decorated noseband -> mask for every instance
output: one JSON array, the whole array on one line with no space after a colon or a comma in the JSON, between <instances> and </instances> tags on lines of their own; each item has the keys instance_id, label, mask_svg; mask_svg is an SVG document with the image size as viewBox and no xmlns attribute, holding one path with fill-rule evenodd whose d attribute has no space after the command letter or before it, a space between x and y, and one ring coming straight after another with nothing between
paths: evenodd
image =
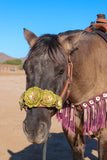
<instances>
[{"instance_id":1,"label":"decorated noseband","mask_svg":"<svg viewBox=\"0 0 107 160\"><path fill-rule=\"evenodd\" d=\"M26 92L22 93L21 98L20 96L19 102L21 110L26 106L30 108L35 107L54 107L58 109L61 109L62 107L62 98L59 96L53 93L52 91L48 90L42 90L41 88L35 87L31 87L33 88L29 88Z\"/></svg>"}]
</instances>

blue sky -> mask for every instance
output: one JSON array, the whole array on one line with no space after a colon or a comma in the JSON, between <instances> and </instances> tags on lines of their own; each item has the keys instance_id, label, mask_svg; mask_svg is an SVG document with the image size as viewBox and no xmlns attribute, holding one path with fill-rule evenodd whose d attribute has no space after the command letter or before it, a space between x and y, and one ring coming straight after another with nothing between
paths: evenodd
<instances>
[{"instance_id":1,"label":"blue sky","mask_svg":"<svg viewBox=\"0 0 107 160\"><path fill-rule=\"evenodd\" d=\"M25 57L29 51L29 47L23 36L23 28L25 28L32 31L33 32L38 36L39 36L46 33L55 34L69 30L81 29L85 29L88 25L89 26L91 21L96 21L97 16L96 15L100 13L105 14L107 18L107 0L97 1L99 0L0 0L0 52L4 52L6 54L10 56L19 58L21 57Z\"/></svg>"}]
</instances>

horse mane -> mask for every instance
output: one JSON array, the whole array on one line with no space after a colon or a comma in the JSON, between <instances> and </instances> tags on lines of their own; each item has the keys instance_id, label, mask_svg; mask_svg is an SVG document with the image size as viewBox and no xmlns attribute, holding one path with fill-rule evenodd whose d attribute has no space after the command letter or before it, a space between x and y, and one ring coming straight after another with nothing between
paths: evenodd
<instances>
[{"instance_id":1,"label":"horse mane","mask_svg":"<svg viewBox=\"0 0 107 160\"><path fill-rule=\"evenodd\" d=\"M57 35L62 36L68 35L76 33L83 31L84 30L70 30L68 31L59 33L59 34Z\"/></svg>"},{"instance_id":2,"label":"horse mane","mask_svg":"<svg viewBox=\"0 0 107 160\"><path fill-rule=\"evenodd\" d=\"M65 57L62 51L62 48L58 40L58 36L54 34L45 34L41 36L40 36L33 47L31 49L28 54L28 59L35 56L39 56L44 54L44 55L48 53L49 57L53 60L51 61L60 61L60 55L62 55L61 57L63 56L65 60Z\"/></svg>"}]
</instances>

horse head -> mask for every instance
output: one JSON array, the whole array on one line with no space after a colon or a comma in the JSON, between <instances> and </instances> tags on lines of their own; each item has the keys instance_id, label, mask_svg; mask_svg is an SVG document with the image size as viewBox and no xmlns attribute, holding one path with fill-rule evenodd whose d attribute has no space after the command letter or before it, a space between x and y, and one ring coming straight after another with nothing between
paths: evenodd
<instances>
[{"instance_id":1,"label":"horse head","mask_svg":"<svg viewBox=\"0 0 107 160\"><path fill-rule=\"evenodd\" d=\"M75 35L70 33L71 35L72 36L62 35L64 34L54 35L46 34L42 36L38 37L33 33L25 29L24 30L24 34L25 38L30 46L30 50L27 58L24 64L24 68L26 75L26 90L33 87L37 87L43 91L46 90L52 91L53 94L61 96L62 93L64 93L62 98L62 102L64 103L66 98L66 94L67 94L64 90L67 83L68 77L70 80L71 76L69 78L68 76L68 72L72 72L72 64L69 60L69 56L72 50L76 48L76 45L79 38L81 34L81 32L77 32ZM48 136L50 127L51 125L51 117L57 112L57 108L52 106L48 107L47 106L43 107L39 107L39 105L35 107L27 107L26 117L23 123L23 128L25 133L27 137L30 142L39 144L44 142L47 141ZM70 71L67 70L69 70L68 63L70 63ZM67 85L66 92L68 88L68 86Z\"/></svg>"}]
</instances>

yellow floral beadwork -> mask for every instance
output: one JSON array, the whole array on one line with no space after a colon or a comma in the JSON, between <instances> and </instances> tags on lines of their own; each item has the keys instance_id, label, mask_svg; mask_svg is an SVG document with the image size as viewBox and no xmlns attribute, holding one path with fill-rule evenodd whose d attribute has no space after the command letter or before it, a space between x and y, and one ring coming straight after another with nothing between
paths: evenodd
<instances>
[{"instance_id":1,"label":"yellow floral beadwork","mask_svg":"<svg viewBox=\"0 0 107 160\"><path fill-rule=\"evenodd\" d=\"M19 102L21 110L23 109L25 105L29 107L30 108L35 107L37 107L41 104L47 107L56 107L57 109L61 109L62 107L62 98L59 96L53 93L52 91L48 90L42 90L41 88L35 87L31 87L33 88L29 88L27 91L22 94L19 100Z\"/></svg>"},{"instance_id":2,"label":"yellow floral beadwork","mask_svg":"<svg viewBox=\"0 0 107 160\"><path fill-rule=\"evenodd\" d=\"M61 109L62 107L62 98L61 97L57 95L56 98L56 103L55 104L57 109Z\"/></svg>"},{"instance_id":3,"label":"yellow floral beadwork","mask_svg":"<svg viewBox=\"0 0 107 160\"><path fill-rule=\"evenodd\" d=\"M34 88L29 88L25 93L24 100L26 105L30 107L28 108L36 107L40 104L41 98L41 89L37 87L32 87Z\"/></svg>"},{"instance_id":4,"label":"yellow floral beadwork","mask_svg":"<svg viewBox=\"0 0 107 160\"><path fill-rule=\"evenodd\" d=\"M41 104L42 104L48 107L53 106L51 105L55 104L56 99L56 95L51 91L49 90L45 90L43 91L41 96L42 96Z\"/></svg>"}]
</instances>

